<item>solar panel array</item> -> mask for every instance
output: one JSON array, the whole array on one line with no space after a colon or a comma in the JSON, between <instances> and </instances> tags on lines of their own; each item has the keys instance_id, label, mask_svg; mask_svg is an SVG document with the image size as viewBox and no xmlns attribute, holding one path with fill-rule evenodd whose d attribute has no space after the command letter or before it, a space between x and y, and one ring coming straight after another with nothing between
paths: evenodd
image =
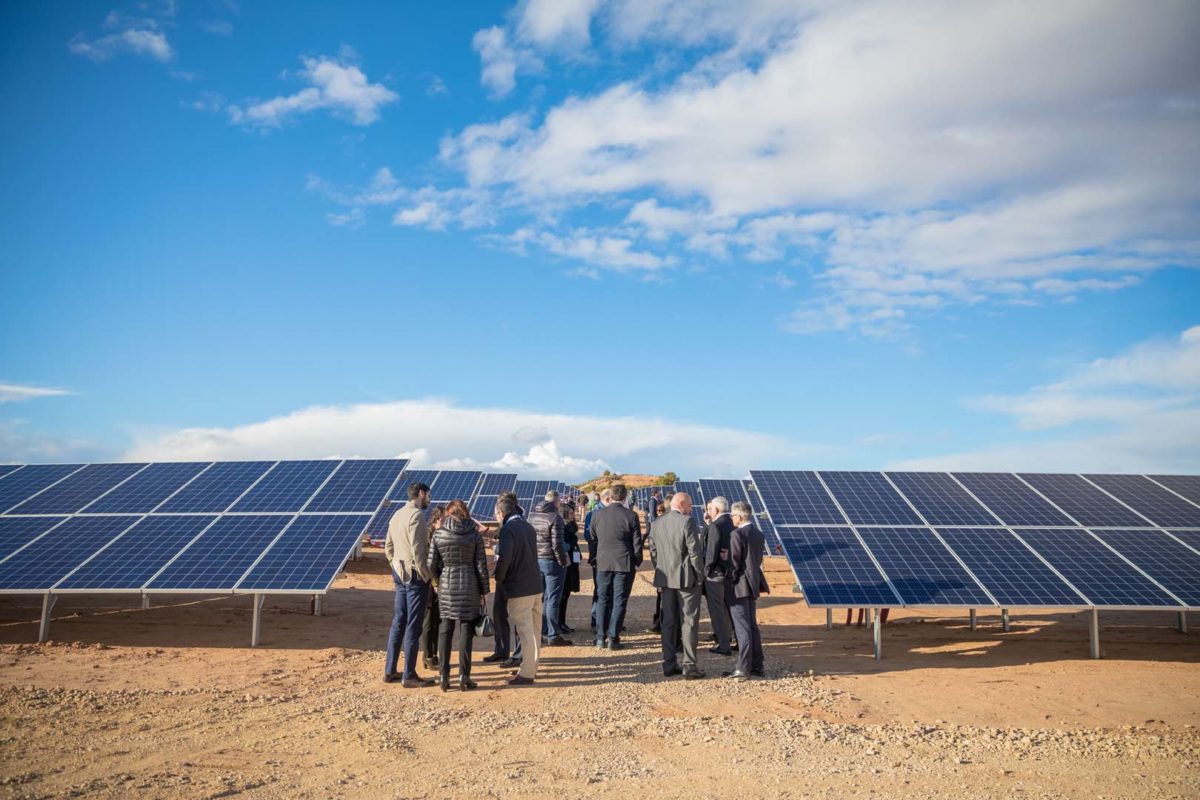
<instances>
[{"instance_id":1,"label":"solar panel array","mask_svg":"<svg viewBox=\"0 0 1200 800\"><path fill-rule=\"evenodd\" d=\"M1185 610L1200 608L1200 477L1026 473L939 473L752 470L747 493L753 506L756 488L810 606L1040 607Z\"/></svg>"},{"instance_id":2,"label":"solar panel array","mask_svg":"<svg viewBox=\"0 0 1200 800\"><path fill-rule=\"evenodd\" d=\"M324 593L404 471L406 460L353 460L128 463L13 466L0 471L0 593L165 592L223 593L266 592Z\"/></svg>"}]
</instances>

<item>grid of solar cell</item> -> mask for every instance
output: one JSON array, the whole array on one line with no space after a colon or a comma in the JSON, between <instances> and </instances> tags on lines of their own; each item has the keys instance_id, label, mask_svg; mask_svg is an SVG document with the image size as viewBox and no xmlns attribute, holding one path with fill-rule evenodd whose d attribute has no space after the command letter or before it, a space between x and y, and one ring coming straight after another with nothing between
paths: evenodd
<instances>
[{"instance_id":1,"label":"grid of solar cell","mask_svg":"<svg viewBox=\"0 0 1200 800\"><path fill-rule=\"evenodd\" d=\"M1007 473L954 473L955 478L1008 526L1074 526L1074 523L1014 475Z\"/></svg>"},{"instance_id":2,"label":"grid of solar cell","mask_svg":"<svg viewBox=\"0 0 1200 800\"><path fill-rule=\"evenodd\" d=\"M857 527L858 533L907 606L941 605L974 607L994 605L993 601L947 548L928 528Z\"/></svg>"},{"instance_id":3,"label":"grid of solar cell","mask_svg":"<svg viewBox=\"0 0 1200 800\"><path fill-rule=\"evenodd\" d=\"M0 517L0 560L4 559L39 536L67 518L63 516L43 516L41 517Z\"/></svg>"},{"instance_id":4,"label":"grid of solar cell","mask_svg":"<svg viewBox=\"0 0 1200 800\"><path fill-rule=\"evenodd\" d=\"M998 524L998 520L981 505L959 484L946 473L888 472L887 476L928 522L935 525L974 526L989 526Z\"/></svg>"},{"instance_id":5,"label":"grid of solar cell","mask_svg":"<svg viewBox=\"0 0 1200 800\"><path fill-rule=\"evenodd\" d=\"M313 495L339 466L341 462L334 460L310 460L306 461L281 461L229 509L234 512L299 512Z\"/></svg>"},{"instance_id":6,"label":"grid of solar cell","mask_svg":"<svg viewBox=\"0 0 1200 800\"><path fill-rule=\"evenodd\" d=\"M315 515L301 514L235 588L239 591L325 592L357 543L364 527L370 518L366 515Z\"/></svg>"},{"instance_id":7,"label":"grid of solar cell","mask_svg":"<svg viewBox=\"0 0 1200 800\"><path fill-rule=\"evenodd\" d=\"M1169 532L1176 538L1195 551L1200 552L1200 532L1195 531L1173 530Z\"/></svg>"},{"instance_id":8,"label":"grid of solar cell","mask_svg":"<svg viewBox=\"0 0 1200 800\"><path fill-rule=\"evenodd\" d=\"M146 463L91 464L48 488L8 511L11 514L73 514L93 500L118 485L146 467Z\"/></svg>"},{"instance_id":9,"label":"grid of solar cell","mask_svg":"<svg viewBox=\"0 0 1200 800\"><path fill-rule=\"evenodd\" d=\"M1147 525L1148 521L1125 507L1078 475L1072 474L1024 473L1019 476L1057 506L1084 526L1122 527L1127 526L1139 527Z\"/></svg>"},{"instance_id":10,"label":"grid of solar cell","mask_svg":"<svg viewBox=\"0 0 1200 800\"><path fill-rule=\"evenodd\" d=\"M15 553L0 564L0 589L8 593L46 591L82 562L139 520L139 516L95 516L91 517L73 517L47 533L34 544Z\"/></svg>"},{"instance_id":11,"label":"grid of solar cell","mask_svg":"<svg viewBox=\"0 0 1200 800\"><path fill-rule=\"evenodd\" d=\"M751 470L751 478L775 525L809 524L824 525L844 525L847 521L813 471L763 471Z\"/></svg>"},{"instance_id":12,"label":"grid of solar cell","mask_svg":"<svg viewBox=\"0 0 1200 800\"><path fill-rule=\"evenodd\" d=\"M46 464L44 465L28 465L17 471L0 479L0 512L6 511L71 474L83 468L83 464Z\"/></svg>"},{"instance_id":13,"label":"grid of solar cell","mask_svg":"<svg viewBox=\"0 0 1200 800\"><path fill-rule=\"evenodd\" d=\"M495 496L505 492L514 491L517 475L512 473L503 473L499 474L484 474L478 490L478 494Z\"/></svg>"},{"instance_id":14,"label":"grid of solar cell","mask_svg":"<svg viewBox=\"0 0 1200 800\"><path fill-rule=\"evenodd\" d=\"M1167 475L1147 475L1151 479L1161 485L1182 496L1193 503L1200 504L1200 476L1190 475L1173 476Z\"/></svg>"},{"instance_id":15,"label":"grid of solar cell","mask_svg":"<svg viewBox=\"0 0 1200 800\"><path fill-rule=\"evenodd\" d=\"M2 478L9 473L21 468L22 465L18 464L5 464L0 466L0 478Z\"/></svg>"},{"instance_id":16,"label":"grid of solar cell","mask_svg":"<svg viewBox=\"0 0 1200 800\"><path fill-rule=\"evenodd\" d=\"M357 459L346 461L312 499L304 510L308 512L374 512L387 495L408 462L394 459L379 460Z\"/></svg>"},{"instance_id":17,"label":"grid of solar cell","mask_svg":"<svg viewBox=\"0 0 1200 800\"><path fill-rule=\"evenodd\" d=\"M1088 606L1087 598L1082 597L1009 531L996 528L939 528L938 533L1003 607L1035 606L1040 607L1067 607Z\"/></svg>"},{"instance_id":18,"label":"grid of solar cell","mask_svg":"<svg viewBox=\"0 0 1200 800\"><path fill-rule=\"evenodd\" d=\"M1036 551L1097 607L1179 607L1177 602L1084 529L1030 529L1017 531L1018 535Z\"/></svg>"},{"instance_id":19,"label":"grid of solar cell","mask_svg":"<svg viewBox=\"0 0 1200 800\"><path fill-rule=\"evenodd\" d=\"M852 523L874 525L921 525L922 521L902 497L887 481L880 472L827 472L821 471L820 477Z\"/></svg>"},{"instance_id":20,"label":"grid of solar cell","mask_svg":"<svg viewBox=\"0 0 1200 800\"><path fill-rule=\"evenodd\" d=\"M185 486L156 509L156 513L214 513L223 512L273 466L277 462L269 461L238 461L234 462L217 462Z\"/></svg>"},{"instance_id":21,"label":"grid of solar cell","mask_svg":"<svg viewBox=\"0 0 1200 800\"><path fill-rule=\"evenodd\" d=\"M217 519L215 515L157 515L145 517L111 545L54 587L55 591L138 590L193 539Z\"/></svg>"},{"instance_id":22,"label":"grid of solar cell","mask_svg":"<svg viewBox=\"0 0 1200 800\"><path fill-rule=\"evenodd\" d=\"M209 462L164 462L151 464L103 496L84 507L82 513L116 513L139 514L151 512L166 499L209 466Z\"/></svg>"},{"instance_id":23,"label":"grid of solar cell","mask_svg":"<svg viewBox=\"0 0 1200 800\"><path fill-rule=\"evenodd\" d=\"M1200 507L1189 502L1145 477L1137 475L1100 475L1090 474L1083 477L1116 497L1158 525L1166 527L1200 527Z\"/></svg>"},{"instance_id":24,"label":"grid of solar cell","mask_svg":"<svg viewBox=\"0 0 1200 800\"><path fill-rule=\"evenodd\" d=\"M534 481L533 500L535 506L539 503L543 502L546 493L555 488L555 481Z\"/></svg>"},{"instance_id":25,"label":"grid of solar cell","mask_svg":"<svg viewBox=\"0 0 1200 800\"><path fill-rule=\"evenodd\" d=\"M403 507L404 503L398 502L391 502L373 515L364 532L371 543L380 546L384 544L391 519L398 510Z\"/></svg>"},{"instance_id":26,"label":"grid of solar cell","mask_svg":"<svg viewBox=\"0 0 1200 800\"><path fill-rule=\"evenodd\" d=\"M768 542L781 546L782 540L772 522L766 514L766 508L754 483L749 480L742 480L741 482L748 500L755 515L756 523Z\"/></svg>"},{"instance_id":27,"label":"grid of solar cell","mask_svg":"<svg viewBox=\"0 0 1200 800\"><path fill-rule=\"evenodd\" d=\"M1160 531L1142 529L1138 530L1093 530L1095 535L1114 548L1154 580L1190 607L1200 608L1200 555Z\"/></svg>"},{"instance_id":28,"label":"grid of solar cell","mask_svg":"<svg viewBox=\"0 0 1200 800\"><path fill-rule=\"evenodd\" d=\"M491 522L494 518L494 511L498 495L479 495L471 503L470 510L472 518L476 520Z\"/></svg>"},{"instance_id":29,"label":"grid of solar cell","mask_svg":"<svg viewBox=\"0 0 1200 800\"><path fill-rule=\"evenodd\" d=\"M198 538L145 587L147 591L231 591L248 569L270 543L294 517L288 515L266 515L224 516Z\"/></svg>"},{"instance_id":30,"label":"grid of solar cell","mask_svg":"<svg viewBox=\"0 0 1200 800\"><path fill-rule=\"evenodd\" d=\"M480 471L440 471L431 489L431 499L437 503L444 503L456 499L460 499L469 502L474 496L476 487L482 475Z\"/></svg>"},{"instance_id":31,"label":"grid of solar cell","mask_svg":"<svg viewBox=\"0 0 1200 800\"><path fill-rule=\"evenodd\" d=\"M388 499L402 503L408 501L408 487L415 483L423 483L428 486L432 486L438 475L437 470L405 470L396 485L388 495Z\"/></svg>"},{"instance_id":32,"label":"grid of solar cell","mask_svg":"<svg viewBox=\"0 0 1200 800\"><path fill-rule=\"evenodd\" d=\"M730 505L738 501L746 501L745 489L740 481L735 479L700 479L699 484L706 501L710 502L715 498L719 496L725 497Z\"/></svg>"},{"instance_id":33,"label":"grid of solar cell","mask_svg":"<svg viewBox=\"0 0 1200 800\"><path fill-rule=\"evenodd\" d=\"M704 513L705 499L698 481L677 481L674 486L676 493L682 492L688 494L692 501L692 506L691 515L698 528L702 530L706 525L704 518Z\"/></svg>"},{"instance_id":34,"label":"grid of solar cell","mask_svg":"<svg viewBox=\"0 0 1200 800\"><path fill-rule=\"evenodd\" d=\"M790 564L802 589L806 602L811 606L861 607L870 606L898 606L902 604L853 532L849 527L778 527L778 531Z\"/></svg>"}]
</instances>

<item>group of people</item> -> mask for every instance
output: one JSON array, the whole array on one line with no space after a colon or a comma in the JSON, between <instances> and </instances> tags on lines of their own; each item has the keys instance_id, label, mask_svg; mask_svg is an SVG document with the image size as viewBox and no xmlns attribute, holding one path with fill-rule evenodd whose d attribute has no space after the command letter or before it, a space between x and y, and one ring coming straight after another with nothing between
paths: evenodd
<instances>
[{"instance_id":1,"label":"group of people","mask_svg":"<svg viewBox=\"0 0 1200 800\"><path fill-rule=\"evenodd\" d=\"M584 515L584 533L593 574L592 622L595 647L620 650L629 597L648 544L657 596L654 629L661 633L663 675L697 679L705 677L697 659L701 598L706 596L715 639L714 654L737 657L736 666L723 674L739 681L763 676L763 653L756 612L758 596L769 590L761 569L764 541L748 504L717 497L708 503L703 531L691 516L691 498L684 492L664 498L657 490L650 499L645 536L638 514L631 508L628 487L619 483L576 503L552 490L530 511L521 508L514 493L499 494L495 506L494 566L488 570L488 533L474 521L462 499L431 510L428 485L415 483L408 487L408 502L392 516L384 546L395 584L395 609L388 639L384 679L410 689L437 685L449 691L451 646L458 632L458 687L465 692L478 686L471 678L473 638L488 617L487 597L494 592L490 615L496 647L484 660L511 669L510 686L534 683L543 647L571 646L566 604L580 586L579 515ZM425 678L417 672L418 655L426 668L438 668L438 679Z\"/></svg>"}]
</instances>

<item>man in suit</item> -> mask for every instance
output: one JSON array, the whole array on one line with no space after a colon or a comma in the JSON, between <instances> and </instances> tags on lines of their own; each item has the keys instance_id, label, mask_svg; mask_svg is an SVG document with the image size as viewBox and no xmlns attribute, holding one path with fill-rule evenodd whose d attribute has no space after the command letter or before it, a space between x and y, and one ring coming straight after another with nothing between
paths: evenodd
<instances>
[{"instance_id":1,"label":"man in suit","mask_svg":"<svg viewBox=\"0 0 1200 800\"><path fill-rule=\"evenodd\" d=\"M425 516L430 501L428 485L417 482L408 487L408 501L390 520L385 542L385 553L392 570L395 589L394 614L389 632L384 680L388 684L399 679L404 688L415 688L434 685L434 680L421 678L415 671L420 636L432 575L427 564L429 537ZM401 646L404 654L404 673L397 675L396 669Z\"/></svg>"},{"instance_id":2,"label":"man in suit","mask_svg":"<svg viewBox=\"0 0 1200 800\"><path fill-rule=\"evenodd\" d=\"M611 494L610 489L606 488L601 492L592 494L593 504L585 517L584 528L584 537L589 549L588 562L593 572L593 591L591 613L591 628L598 631L602 639L604 634L604 629L598 628L596 614L598 602L598 583L596 579L596 544L592 529L592 522L596 513L611 503Z\"/></svg>"},{"instance_id":3,"label":"man in suit","mask_svg":"<svg viewBox=\"0 0 1200 800\"><path fill-rule=\"evenodd\" d=\"M502 667L519 667L520 657L519 645L514 646L514 635L508 618L507 597L500 582L496 580L494 589L492 617L494 632L494 646L493 653L481 659L487 663L500 663ZM519 501L514 492L504 492L501 496L507 496L515 505ZM493 555L499 550L499 532ZM524 517L524 510L517 506L517 513Z\"/></svg>"},{"instance_id":4,"label":"man in suit","mask_svg":"<svg viewBox=\"0 0 1200 800\"><path fill-rule=\"evenodd\" d=\"M711 499L707 506L707 515L711 520L705 527L703 536L705 552L705 592L710 619L717 642L715 647L710 649L711 653L728 656L732 654L733 629L731 616L725 600L726 577L729 571L730 535L735 526L729 514L729 501L724 497L718 496Z\"/></svg>"},{"instance_id":5,"label":"man in suit","mask_svg":"<svg viewBox=\"0 0 1200 800\"><path fill-rule=\"evenodd\" d=\"M753 523L753 513L748 503L739 500L732 505L732 517L736 527L730 537L730 568L726 578L726 598L740 646L736 669L722 674L743 682L752 677L764 677L764 660L761 637L757 619L757 599L761 593L770 593L761 567L765 544L764 536Z\"/></svg>"},{"instance_id":6,"label":"man in suit","mask_svg":"<svg viewBox=\"0 0 1200 800\"><path fill-rule=\"evenodd\" d=\"M657 510L661 500L661 494L659 489L655 488L650 495L647 505L647 529L658 516Z\"/></svg>"},{"instance_id":7,"label":"man in suit","mask_svg":"<svg viewBox=\"0 0 1200 800\"><path fill-rule=\"evenodd\" d=\"M673 495L669 512L654 522L650 539L651 557L655 567L654 585L662 590L662 609L661 634L664 674L670 676L682 674L688 680L703 678L705 674L697 665L698 632L704 563L698 529L691 513L692 503L689 495L679 491ZM678 663L675 645L678 636L682 642L683 664L681 669Z\"/></svg>"},{"instance_id":8,"label":"man in suit","mask_svg":"<svg viewBox=\"0 0 1200 800\"><path fill-rule=\"evenodd\" d=\"M624 504L628 491L624 484L616 483L607 490L612 502L593 513L592 534L595 543L594 572L597 589L595 645L614 650L621 648L620 633L633 576L642 559L643 544L640 524L637 514Z\"/></svg>"},{"instance_id":9,"label":"man in suit","mask_svg":"<svg viewBox=\"0 0 1200 800\"><path fill-rule=\"evenodd\" d=\"M532 684L535 680L540 654L540 629L542 617L542 578L537 555L537 534L533 526L522 517L515 498L508 494L497 497L495 519L500 524L494 575L498 586L502 586L506 597L508 618L521 643L522 659L518 671L509 682L510 685Z\"/></svg>"}]
</instances>

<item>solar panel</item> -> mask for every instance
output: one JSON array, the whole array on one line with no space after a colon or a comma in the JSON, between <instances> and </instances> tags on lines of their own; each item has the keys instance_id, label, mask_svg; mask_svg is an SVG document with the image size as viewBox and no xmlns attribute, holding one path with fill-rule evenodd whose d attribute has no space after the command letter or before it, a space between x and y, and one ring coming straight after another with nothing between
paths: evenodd
<instances>
[{"instance_id":1,"label":"solar panel","mask_svg":"<svg viewBox=\"0 0 1200 800\"><path fill-rule=\"evenodd\" d=\"M970 569L975 576L1003 607L1074 607L1087 605L1087 600L1081 596L1010 532L1000 528L939 528L938 532L947 544Z\"/></svg>"},{"instance_id":2,"label":"solar panel","mask_svg":"<svg viewBox=\"0 0 1200 800\"><path fill-rule=\"evenodd\" d=\"M950 476L944 473L888 472L887 476L925 519L929 523L935 525L974 526L991 526L997 524L997 518L990 513Z\"/></svg>"},{"instance_id":3,"label":"solar panel","mask_svg":"<svg viewBox=\"0 0 1200 800\"><path fill-rule=\"evenodd\" d=\"M1075 526L1073 522L1011 473L954 473L954 477L1008 526Z\"/></svg>"},{"instance_id":4,"label":"solar panel","mask_svg":"<svg viewBox=\"0 0 1200 800\"><path fill-rule=\"evenodd\" d=\"M514 491L517 480L516 474L512 473L504 473L500 474L485 474L479 487L478 494L496 496L504 492Z\"/></svg>"},{"instance_id":5,"label":"solar panel","mask_svg":"<svg viewBox=\"0 0 1200 800\"><path fill-rule=\"evenodd\" d=\"M1200 532L1194 531L1173 530L1169 532L1175 537L1194 550L1200 552Z\"/></svg>"},{"instance_id":6,"label":"solar panel","mask_svg":"<svg viewBox=\"0 0 1200 800\"><path fill-rule=\"evenodd\" d=\"M0 465L0 478L2 478L9 473L21 468L24 465L16 464L9 464L5 465Z\"/></svg>"},{"instance_id":7,"label":"solar panel","mask_svg":"<svg viewBox=\"0 0 1200 800\"><path fill-rule=\"evenodd\" d=\"M1200 508L1143 476L1137 475L1089 475L1082 476L1116 497L1158 525L1166 527L1200 527Z\"/></svg>"},{"instance_id":8,"label":"solar panel","mask_svg":"<svg viewBox=\"0 0 1200 800\"><path fill-rule=\"evenodd\" d=\"M1157 586L1105 546L1088 532L1081 529L1068 530L1031 529L1018 531L1018 535L1034 549L1097 607L1127 607L1178 608L1179 604Z\"/></svg>"},{"instance_id":9,"label":"solar panel","mask_svg":"<svg viewBox=\"0 0 1200 800\"><path fill-rule=\"evenodd\" d=\"M56 525L67 518L63 516L25 517L6 517L0 516L0 560L4 559Z\"/></svg>"},{"instance_id":10,"label":"solar panel","mask_svg":"<svg viewBox=\"0 0 1200 800\"><path fill-rule=\"evenodd\" d=\"M689 495L693 503L691 513L691 515L696 524L698 529L703 530L706 525L704 518L704 511L705 499L701 488L699 482L695 481L676 481L675 486L675 492L683 492Z\"/></svg>"},{"instance_id":11,"label":"solar panel","mask_svg":"<svg viewBox=\"0 0 1200 800\"><path fill-rule=\"evenodd\" d=\"M218 518L212 515L156 515L145 517L111 545L54 587L55 591L138 590L193 539Z\"/></svg>"},{"instance_id":12,"label":"solar panel","mask_svg":"<svg viewBox=\"0 0 1200 800\"><path fill-rule=\"evenodd\" d=\"M1200 476L1190 475L1179 476L1161 475L1149 475L1148 477L1161 485L1182 496L1193 503L1200 504Z\"/></svg>"},{"instance_id":13,"label":"solar panel","mask_svg":"<svg viewBox=\"0 0 1200 800\"><path fill-rule=\"evenodd\" d=\"M17 514L68 514L77 512L84 506L146 467L146 463L113 463L109 464L91 464L6 512Z\"/></svg>"},{"instance_id":14,"label":"solar panel","mask_svg":"<svg viewBox=\"0 0 1200 800\"><path fill-rule=\"evenodd\" d=\"M902 497L887 481L882 474L874 472L823 472L819 475L850 521L855 524L882 525L921 525L922 521Z\"/></svg>"},{"instance_id":15,"label":"solar panel","mask_svg":"<svg viewBox=\"0 0 1200 800\"><path fill-rule=\"evenodd\" d=\"M407 470L402 473L398 482L389 494L387 499L404 503L409 499L407 494L409 486L415 483L423 483L429 487L433 484L439 474L436 470Z\"/></svg>"},{"instance_id":16,"label":"solar panel","mask_svg":"<svg viewBox=\"0 0 1200 800\"><path fill-rule=\"evenodd\" d=\"M842 525L847 521L813 471L763 471L751 470L751 478L775 525L809 524L824 525Z\"/></svg>"},{"instance_id":17,"label":"solar panel","mask_svg":"<svg viewBox=\"0 0 1200 800\"><path fill-rule=\"evenodd\" d=\"M235 588L240 592L262 591L315 592L326 591L351 552L355 548L370 517L362 514L346 515L315 515L301 514Z\"/></svg>"},{"instance_id":18,"label":"solar panel","mask_svg":"<svg viewBox=\"0 0 1200 800\"><path fill-rule=\"evenodd\" d=\"M1154 580L1189 606L1200 608L1200 555L1159 530L1094 530L1094 534L1119 552Z\"/></svg>"},{"instance_id":19,"label":"solar panel","mask_svg":"<svg viewBox=\"0 0 1200 800\"><path fill-rule=\"evenodd\" d=\"M175 492L210 465L206 462L165 462L152 464L103 496L83 508L83 513L149 513Z\"/></svg>"},{"instance_id":20,"label":"solar panel","mask_svg":"<svg viewBox=\"0 0 1200 800\"><path fill-rule=\"evenodd\" d=\"M0 590L11 593L24 592L44 592L105 545L139 520L139 516L98 516L94 517L73 517L47 533L33 545L13 554L0 564Z\"/></svg>"},{"instance_id":21,"label":"solar panel","mask_svg":"<svg viewBox=\"0 0 1200 800\"><path fill-rule=\"evenodd\" d=\"M495 507L498 496L486 495L481 494L475 498L470 507L471 517L477 520L490 522L494 519Z\"/></svg>"},{"instance_id":22,"label":"solar panel","mask_svg":"<svg viewBox=\"0 0 1200 800\"><path fill-rule=\"evenodd\" d=\"M0 511L8 510L35 494L43 490L82 468L83 464L46 464L44 465L29 465L0 479Z\"/></svg>"},{"instance_id":23,"label":"solar panel","mask_svg":"<svg viewBox=\"0 0 1200 800\"><path fill-rule=\"evenodd\" d=\"M782 539L785 554L802 589L806 602L811 606L860 607L867 606L898 606L902 604L859 540L849 527L779 527L778 531Z\"/></svg>"},{"instance_id":24,"label":"solar panel","mask_svg":"<svg viewBox=\"0 0 1200 800\"><path fill-rule=\"evenodd\" d=\"M384 460L357 459L346 461L312 499L304 510L308 512L358 512L373 513L385 498L407 464L405 460L388 459Z\"/></svg>"},{"instance_id":25,"label":"solar panel","mask_svg":"<svg viewBox=\"0 0 1200 800\"><path fill-rule=\"evenodd\" d=\"M404 503L392 502L380 509L370 520L364 533L372 544L382 546L385 542L388 529L391 520L395 513L404 506Z\"/></svg>"},{"instance_id":26,"label":"solar panel","mask_svg":"<svg viewBox=\"0 0 1200 800\"><path fill-rule=\"evenodd\" d=\"M145 587L147 591L194 591L198 592L231 591L244 574L270 543L294 517L287 515L267 515L223 516Z\"/></svg>"},{"instance_id":27,"label":"solar panel","mask_svg":"<svg viewBox=\"0 0 1200 800\"><path fill-rule=\"evenodd\" d=\"M469 502L475 494L475 489L482 475L480 471L441 471L432 486L431 493L431 499L437 503L448 502L455 499L459 499Z\"/></svg>"},{"instance_id":28,"label":"solar panel","mask_svg":"<svg viewBox=\"0 0 1200 800\"><path fill-rule=\"evenodd\" d=\"M532 510L532 500L536 483L535 481L531 481L517 480L513 491L518 495L518 504L527 512Z\"/></svg>"},{"instance_id":29,"label":"solar panel","mask_svg":"<svg viewBox=\"0 0 1200 800\"><path fill-rule=\"evenodd\" d=\"M767 542L782 546L782 541L776 529L766 514L766 508L754 483L749 480L741 480L744 490L755 516L757 526L762 531Z\"/></svg>"},{"instance_id":30,"label":"solar panel","mask_svg":"<svg viewBox=\"0 0 1200 800\"><path fill-rule=\"evenodd\" d=\"M181 489L155 510L159 513L222 513L274 465L274 461L236 461L232 462L217 462Z\"/></svg>"},{"instance_id":31,"label":"solar panel","mask_svg":"<svg viewBox=\"0 0 1200 800\"><path fill-rule=\"evenodd\" d=\"M1139 527L1147 525L1148 521L1125 507L1078 475L1067 474L1024 473L1019 476L1044 495L1057 506L1084 526L1120 527L1125 526Z\"/></svg>"},{"instance_id":32,"label":"solar panel","mask_svg":"<svg viewBox=\"0 0 1200 800\"><path fill-rule=\"evenodd\" d=\"M706 503L719 496L725 497L729 504L739 501L746 501L746 495L745 490L740 480L732 479L699 479L700 490L705 498Z\"/></svg>"},{"instance_id":33,"label":"solar panel","mask_svg":"<svg viewBox=\"0 0 1200 800\"><path fill-rule=\"evenodd\" d=\"M941 605L974 607L995 605L992 600L929 528L859 527L857 530L867 548L877 561L906 605L911 606Z\"/></svg>"},{"instance_id":34,"label":"solar panel","mask_svg":"<svg viewBox=\"0 0 1200 800\"><path fill-rule=\"evenodd\" d=\"M341 462L333 460L281 461L229 509L234 512L297 512L303 509L312 496L338 467Z\"/></svg>"}]
</instances>

